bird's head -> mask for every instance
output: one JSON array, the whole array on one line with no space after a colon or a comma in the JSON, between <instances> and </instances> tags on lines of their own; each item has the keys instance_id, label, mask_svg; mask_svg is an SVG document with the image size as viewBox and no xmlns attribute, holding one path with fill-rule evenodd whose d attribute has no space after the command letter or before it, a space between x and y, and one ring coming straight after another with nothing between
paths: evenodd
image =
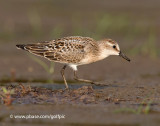
<instances>
[{"instance_id":1,"label":"bird's head","mask_svg":"<svg viewBox=\"0 0 160 126\"><path fill-rule=\"evenodd\" d=\"M108 55L118 55L128 61L130 61L130 59L124 54L122 52L120 49L120 48L117 42L113 40L109 39L103 39L105 40L101 40L102 45L101 46L103 45L103 49L106 54L106 55L110 56Z\"/></svg>"}]
</instances>

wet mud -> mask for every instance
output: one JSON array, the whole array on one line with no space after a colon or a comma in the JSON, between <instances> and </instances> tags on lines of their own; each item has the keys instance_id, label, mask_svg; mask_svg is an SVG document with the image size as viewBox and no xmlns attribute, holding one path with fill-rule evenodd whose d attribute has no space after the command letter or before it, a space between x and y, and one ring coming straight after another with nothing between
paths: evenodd
<instances>
[{"instance_id":1,"label":"wet mud","mask_svg":"<svg viewBox=\"0 0 160 126\"><path fill-rule=\"evenodd\" d=\"M118 126L125 125L133 126L142 125L146 125L145 119L150 124L159 124L160 116L160 99L159 101L160 93L160 86L156 83L150 87L150 84L144 84L147 82L141 82L141 86L133 81L129 83L127 81L120 85L115 82L106 86L96 86L88 84L71 84L69 90L64 90L65 86L61 84L46 84L24 83L26 84L18 83L10 83L5 86L8 91L14 90L14 93L8 93L8 96L1 98L1 109L2 113L0 114L1 122L8 123L8 125L13 122L16 126L18 124L20 125L24 123L28 124L31 122L35 122L31 125L47 124L64 125L103 125L114 125ZM9 118L10 114L20 114L24 115L31 114L63 114L67 117L64 119L53 119L55 120L47 119L13 119ZM4 86L1 86L1 90L4 87Z\"/></svg>"}]
</instances>

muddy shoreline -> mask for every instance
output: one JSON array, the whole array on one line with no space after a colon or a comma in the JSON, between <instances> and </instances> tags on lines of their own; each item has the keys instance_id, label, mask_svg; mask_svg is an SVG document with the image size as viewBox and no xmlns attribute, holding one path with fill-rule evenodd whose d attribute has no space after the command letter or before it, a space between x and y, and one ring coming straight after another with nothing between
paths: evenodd
<instances>
[{"instance_id":1,"label":"muddy shoreline","mask_svg":"<svg viewBox=\"0 0 160 126\"><path fill-rule=\"evenodd\" d=\"M155 124L159 124L160 116L160 102L159 98L160 94L159 90L160 88L157 84L153 84L151 88L150 85L140 85L138 84L133 86L128 83L126 83L120 86L115 84L115 86L111 85L100 88L96 86L87 85L83 84L76 84L70 85L70 90L59 89L64 87L63 85L59 85L49 84L45 86L44 84L31 84L27 83L22 85L17 83L14 84L10 83L7 87L8 90L14 89L15 93L11 95L12 100L13 100L11 105L1 105L1 112L0 117L2 122L8 125L12 123L16 125L29 124L32 122L32 125L48 124L63 125L94 125L92 126L101 125L114 125L118 126L125 125L133 126L150 124L151 125ZM67 117L64 119L53 119L55 120L47 119L11 119L9 114L18 115L29 115L58 114L63 114ZM145 113L146 109L149 105L149 109L148 113Z\"/></svg>"}]
</instances>

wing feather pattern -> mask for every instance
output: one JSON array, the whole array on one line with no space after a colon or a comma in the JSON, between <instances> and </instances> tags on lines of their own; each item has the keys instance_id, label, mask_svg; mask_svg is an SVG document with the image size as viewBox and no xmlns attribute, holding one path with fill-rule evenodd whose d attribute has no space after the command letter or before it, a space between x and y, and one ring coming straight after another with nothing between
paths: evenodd
<instances>
[{"instance_id":1,"label":"wing feather pattern","mask_svg":"<svg viewBox=\"0 0 160 126\"><path fill-rule=\"evenodd\" d=\"M17 47L25 50L36 55L44 57L48 59L49 60L57 62L66 63L76 63L80 62L81 59L84 58L87 52L86 48L90 47L91 46L95 45L95 40L91 39L93 38L85 37L76 36L72 36L70 37L66 37L50 41L47 41L33 44L21 45L17 45Z\"/></svg>"}]
</instances>

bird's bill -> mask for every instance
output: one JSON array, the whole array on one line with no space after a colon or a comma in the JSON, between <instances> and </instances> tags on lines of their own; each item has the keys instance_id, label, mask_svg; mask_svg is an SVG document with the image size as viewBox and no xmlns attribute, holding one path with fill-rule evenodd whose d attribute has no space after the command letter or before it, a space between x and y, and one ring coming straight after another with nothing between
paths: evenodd
<instances>
[{"instance_id":1,"label":"bird's bill","mask_svg":"<svg viewBox=\"0 0 160 126\"><path fill-rule=\"evenodd\" d=\"M124 54L120 51L119 56L130 62L131 60Z\"/></svg>"}]
</instances>

